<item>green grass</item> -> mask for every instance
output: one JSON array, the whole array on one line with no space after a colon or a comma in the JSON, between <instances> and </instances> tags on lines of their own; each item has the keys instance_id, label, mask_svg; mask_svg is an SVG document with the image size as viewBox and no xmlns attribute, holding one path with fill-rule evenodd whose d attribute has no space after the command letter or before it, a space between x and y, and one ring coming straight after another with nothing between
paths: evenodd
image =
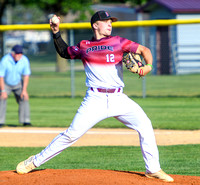
<instances>
[{"instance_id":1,"label":"green grass","mask_svg":"<svg viewBox=\"0 0 200 185\"><path fill-rule=\"evenodd\" d=\"M200 110L200 98L194 97L183 98L173 97L169 98L169 97L160 98L150 97L144 99L136 97L132 99L137 102L144 110L148 116L151 120L154 128L167 129L172 129L191 130L200 129L200 118L199 114ZM34 97L30 98L31 114L31 118L33 126L40 127L65 127L69 126L76 112L82 101L82 97L73 98L62 96L58 97ZM13 96L8 99L6 124L9 126L18 125L18 116L17 105ZM118 121L114 118L109 118L98 123L95 127L110 128L126 128L122 123Z\"/></svg>"},{"instance_id":2,"label":"green grass","mask_svg":"<svg viewBox=\"0 0 200 185\"><path fill-rule=\"evenodd\" d=\"M147 96L162 97L166 97L164 96L171 97L200 97L200 85L199 87L200 74L194 74L192 75L165 75L159 76L161 75L155 76L147 76L146 78L146 82Z\"/></svg>"},{"instance_id":3,"label":"green grass","mask_svg":"<svg viewBox=\"0 0 200 185\"><path fill-rule=\"evenodd\" d=\"M125 86L124 91L128 96L137 97L142 97L143 93L143 83L145 84L146 90L146 96L149 97L200 97L200 86L198 85L200 80L200 74L188 75L182 75L178 76L170 75L157 76L149 75L143 79L139 79L137 75L131 73L124 70L124 78ZM30 96L71 96L71 76L70 71L59 73L45 71L47 72L33 72L33 73L30 79L30 83L28 88ZM81 70L76 70L75 73L75 96L84 96L86 91L85 80L85 73Z\"/></svg>"},{"instance_id":4,"label":"green grass","mask_svg":"<svg viewBox=\"0 0 200 185\"><path fill-rule=\"evenodd\" d=\"M119 147L111 146L95 146L91 147L71 147L67 149L57 156L44 164L37 169L44 169L48 168L53 169L95 169L114 170L137 171L145 171L144 163L140 149L140 147L133 147L123 146ZM200 176L200 157L199 155L200 145L179 145L175 146L159 146L161 168L168 173L173 174L185 175ZM17 164L21 161L33 154L39 153L43 148L12 148L0 147L0 171L15 170Z\"/></svg>"},{"instance_id":5,"label":"green grass","mask_svg":"<svg viewBox=\"0 0 200 185\"><path fill-rule=\"evenodd\" d=\"M50 53L37 56L28 56L30 60L31 64L32 73L30 81L29 89L29 93L34 96L38 96L42 95L48 96L71 95L71 91L70 66L70 60L67 60L68 71L61 73L55 72L56 62L56 52L54 48L49 49ZM149 75L145 78L146 88L146 92L147 96L160 97L166 96L171 97L189 97L193 96L200 97L200 86L198 85L200 80L200 74L192 74L190 75ZM130 96L142 96L142 85L144 81L143 79L139 79L138 75L130 73L124 66L124 79L126 86L124 89L125 93ZM83 70L79 70L75 69L75 88L76 96L84 96L85 90L85 74ZM75 67L83 67L82 62L76 59L75 63Z\"/></svg>"},{"instance_id":6,"label":"green grass","mask_svg":"<svg viewBox=\"0 0 200 185\"><path fill-rule=\"evenodd\" d=\"M200 86L198 85L200 80L200 74L184 75L155 75L157 76L149 75L143 79L139 79L137 75L133 74L126 70L124 70L124 78L125 84L124 93L126 94L140 105L144 110L151 120L154 128L167 129L176 129L189 130L200 129L200 119L199 115L200 109ZM60 73L50 70L44 70L44 68L55 66L55 57L53 57L48 62L44 55L44 58L40 60L40 57L33 58L34 62L31 63L32 68L32 73L28 89L30 97L31 113L31 118L33 126L42 127L65 127L69 126L76 112L82 101L86 91L85 80L85 74L83 70L75 70L75 98L71 98L71 75L69 70L65 72ZM6 124L10 126L18 125L17 105L12 94L8 100ZM113 128L125 128L125 126L117 121L113 118L109 118L99 123L94 127ZM142 98L143 90L143 84L145 84L146 90L146 98ZM74 65L78 66L82 65L79 61ZM35 69L37 68L41 68L41 70ZM46 62L41 62L43 60Z\"/></svg>"}]
</instances>

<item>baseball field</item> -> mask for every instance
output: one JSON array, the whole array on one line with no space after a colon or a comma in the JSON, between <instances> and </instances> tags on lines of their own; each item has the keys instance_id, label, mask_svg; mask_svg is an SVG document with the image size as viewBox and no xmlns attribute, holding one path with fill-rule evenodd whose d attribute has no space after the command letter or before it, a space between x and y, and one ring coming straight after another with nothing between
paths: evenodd
<instances>
[{"instance_id":1,"label":"baseball field","mask_svg":"<svg viewBox=\"0 0 200 185\"><path fill-rule=\"evenodd\" d=\"M139 146L138 136L136 132L129 129L105 129L95 128L90 130L78 141L73 146L62 153L39 168L28 174L24 175L20 175L16 174L15 168L18 162L33 154L40 152L56 135L64 130L64 128L48 128L42 127L38 128L34 127L29 128L15 127L17 128L5 127L0 130L1 148L0 146L1 160L0 184L65 184L69 185L74 184L86 185L90 184L95 185L106 184L110 185L114 184L125 185L152 184L154 185L167 184L158 180L148 179L144 176L144 164ZM161 165L166 172L170 173L175 180L172 184L179 185L198 185L200 182L199 164L200 130L183 131L177 130L159 130L155 129L155 134L160 154Z\"/></svg>"},{"instance_id":2,"label":"baseball field","mask_svg":"<svg viewBox=\"0 0 200 185\"><path fill-rule=\"evenodd\" d=\"M30 80L29 90L31 109L31 117L33 126L28 128L20 127L17 121L17 106L13 96L8 99L6 126L0 129L0 184L56 184L79 185L110 185L114 184L119 185L156 185L169 184L158 180L149 179L144 176L145 169L139 145L138 136L136 132L126 128L121 123L117 122L114 118L110 118L99 123L92 129L87 132L79 141L56 157L46 163L29 174L23 175L16 174L15 169L17 164L28 157L41 151L56 135L64 130L68 127L76 112L81 102L85 92L84 81L84 74L81 70L76 72L76 98L70 98L70 73L34 72ZM199 96L200 89L199 85L200 75L164 76L148 76L146 79L146 87L147 97L142 99L142 80L126 72L125 77L126 89L125 87L124 92L141 105L151 120L153 125L160 155L160 161L162 169L172 176L176 180L170 184L181 185L200 185L200 159L199 155L200 147L200 119L199 115L200 109L200 101Z\"/></svg>"}]
</instances>

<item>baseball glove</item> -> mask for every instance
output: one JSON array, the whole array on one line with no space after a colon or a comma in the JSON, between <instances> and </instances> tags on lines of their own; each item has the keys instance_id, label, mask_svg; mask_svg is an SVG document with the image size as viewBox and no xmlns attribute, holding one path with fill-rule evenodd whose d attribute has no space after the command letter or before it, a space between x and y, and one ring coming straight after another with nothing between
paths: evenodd
<instances>
[{"instance_id":1,"label":"baseball glove","mask_svg":"<svg viewBox=\"0 0 200 185\"><path fill-rule=\"evenodd\" d=\"M138 73L141 77L143 74L142 75L143 71L144 70L142 70L144 66L142 63L142 60L140 55L138 54L131 53L129 52L130 53L125 53L123 57L123 60L122 60L125 64L126 68L133 73Z\"/></svg>"}]
</instances>

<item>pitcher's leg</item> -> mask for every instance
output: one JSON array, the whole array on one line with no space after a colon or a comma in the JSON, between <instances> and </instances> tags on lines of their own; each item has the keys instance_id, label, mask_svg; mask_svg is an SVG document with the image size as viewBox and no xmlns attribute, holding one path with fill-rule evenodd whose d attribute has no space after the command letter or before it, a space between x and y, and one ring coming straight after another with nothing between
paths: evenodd
<instances>
[{"instance_id":1,"label":"pitcher's leg","mask_svg":"<svg viewBox=\"0 0 200 185\"><path fill-rule=\"evenodd\" d=\"M161 169L159 161L159 154L156 142L154 133L150 120L148 121L150 122L146 121L145 128L146 128L144 131L144 127L139 128L137 131L139 134L140 143L141 149L145 163L146 171L149 172L153 173L157 172Z\"/></svg>"},{"instance_id":2,"label":"pitcher's leg","mask_svg":"<svg viewBox=\"0 0 200 185\"><path fill-rule=\"evenodd\" d=\"M104 101L97 100L97 101L93 100L89 101L85 100L80 107L77 112L69 128L65 131L57 136L43 151L35 156L34 161L35 166L38 167L44 163L57 155L77 141L80 137L84 134L97 123L107 117L106 108L106 102L104 105ZM106 111L101 111L104 110Z\"/></svg>"},{"instance_id":3,"label":"pitcher's leg","mask_svg":"<svg viewBox=\"0 0 200 185\"><path fill-rule=\"evenodd\" d=\"M62 133L61 133L41 152L35 156L34 163L36 167L38 167L44 163L62 152L62 151L70 146L77 141L80 137L86 133L88 129L89 129L93 126L99 121L101 121L101 119L90 122L87 121L89 120L84 120L83 117L78 114L77 114L74 119L72 123L68 129Z\"/></svg>"},{"instance_id":4,"label":"pitcher's leg","mask_svg":"<svg viewBox=\"0 0 200 185\"><path fill-rule=\"evenodd\" d=\"M157 146L153 129L151 123L151 122L145 113L139 105L130 99L131 100L128 100L125 107L123 108L124 113L123 116L117 116L116 119L117 119L123 123L128 127L137 131L139 134L140 143L141 149L145 163L146 170L151 172L152 173L156 172L160 170L159 155Z\"/></svg>"}]
</instances>

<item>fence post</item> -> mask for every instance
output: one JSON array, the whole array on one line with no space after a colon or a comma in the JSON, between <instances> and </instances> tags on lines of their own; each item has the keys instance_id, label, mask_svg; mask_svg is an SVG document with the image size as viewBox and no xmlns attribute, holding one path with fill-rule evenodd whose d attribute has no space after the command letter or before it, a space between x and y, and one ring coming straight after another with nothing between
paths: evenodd
<instances>
[{"instance_id":1,"label":"fence post","mask_svg":"<svg viewBox=\"0 0 200 185\"><path fill-rule=\"evenodd\" d=\"M138 28L138 41L141 45L145 45L145 37L144 28L140 26ZM145 75L142 79L142 97L145 98L146 98L146 80ZM137 17L137 21L138 19L139 21L143 19L142 17L142 13L138 13Z\"/></svg>"},{"instance_id":2,"label":"fence post","mask_svg":"<svg viewBox=\"0 0 200 185\"><path fill-rule=\"evenodd\" d=\"M74 59L71 59L70 61L70 65L71 79L71 98L74 98L75 96L75 76L74 61L75 63ZM73 46L74 44L74 30L72 29L71 28L69 32L70 34L70 46Z\"/></svg>"}]
</instances>

